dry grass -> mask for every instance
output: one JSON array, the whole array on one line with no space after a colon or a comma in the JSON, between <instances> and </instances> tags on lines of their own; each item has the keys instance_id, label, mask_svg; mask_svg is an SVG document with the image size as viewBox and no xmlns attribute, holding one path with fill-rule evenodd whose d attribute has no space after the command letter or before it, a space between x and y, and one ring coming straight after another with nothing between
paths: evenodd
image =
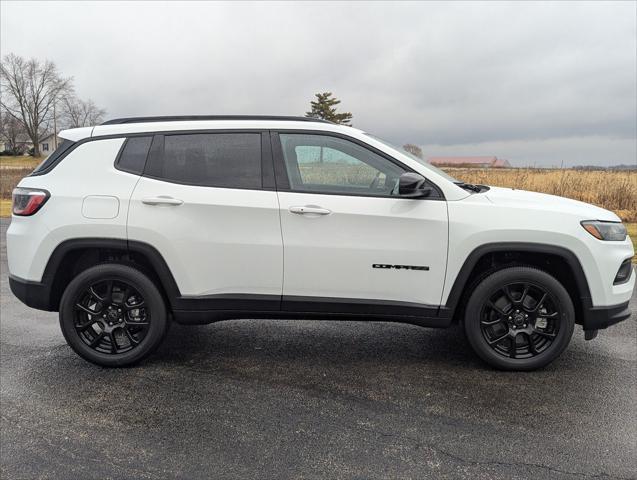
<instances>
[{"instance_id":1,"label":"dry grass","mask_svg":"<svg viewBox=\"0 0 637 480\"><path fill-rule=\"evenodd\" d=\"M11 212L12 206L11 200L5 199L0 199L0 217L9 217L11 216Z\"/></svg>"},{"instance_id":2,"label":"dry grass","mask_svg":"<svg viewBox=\"0 0 637 480\"><path fill-rule=\"evenodd\" d=\"M631 239L633 243L634 249L636 253L634 257L633 258L633 263L637 263L637 223L628 223L626 224L625 224L628 231L628 234Z\"/></svg>"},{"instance_id":3,"label":"dry grass","mask_svg":"<svg viewBox=\"0 0 637 480\"><path fill-rule=\"evenodd\" d=\"M36 158L29 156L0 156L0 199L3 200L0 216L8 216L10 213L10 207L6 207L4 200L10 200L12 190L22 178L30 174L34 169L42 160L41 158Z\"/></svg>"},{"instance_id":4,"label":"dry grass","mask_svg":"<svg viewBox=\"0 0 637 480\"><path fill-rule=\"evenodd\" d=\"M458 179L470 183L514 188L551 194L570 198L593 204L613 211L626 222L637 222L637 171L587 171L563 169L559 170L537 169L482 169L460 168L444 168L448 173Z\"/></svg>"},{"instance_id":5,"label":"dry grass","mask_svg":"<svg viewBox=\"0 0 637 480\"><path fill-rule=\"evenodd\" d=\"M42 161L42 157L22 156L0 156L0 168L29 168L34 169Z\"/></svg>"},{"instance_id":6,"label":"dry grass","mask_svg":"<svg viewBox=\"0 0 637 480\"><path fill-rule=\"evenodd\" d=\"M12 190L22 178L28 175L32 172L33 168L0 168L0 199L10 199Z\"/></svg>"}]
</instances>

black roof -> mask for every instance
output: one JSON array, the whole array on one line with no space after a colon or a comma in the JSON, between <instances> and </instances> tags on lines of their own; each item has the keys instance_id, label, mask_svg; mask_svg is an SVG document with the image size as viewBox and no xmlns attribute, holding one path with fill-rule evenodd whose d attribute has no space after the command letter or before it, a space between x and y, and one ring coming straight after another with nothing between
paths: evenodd
<instances>
[{"instance_id":1,"label":"black roof","mask_svg":"<svg viewBox=\"0 0 637 480\"><path fill-rule=\"evenodd\" d=\"M180 121L215 120L261 120L284 121L321 122L319 123L333 123L326 120L308 117L294 116L279 116L257 115L192 115L188 116L161 116L139 117L133 117L112 119L104 122L100 125L126 124L134 123L157 122Z\"/></svg>"}]
</instances>

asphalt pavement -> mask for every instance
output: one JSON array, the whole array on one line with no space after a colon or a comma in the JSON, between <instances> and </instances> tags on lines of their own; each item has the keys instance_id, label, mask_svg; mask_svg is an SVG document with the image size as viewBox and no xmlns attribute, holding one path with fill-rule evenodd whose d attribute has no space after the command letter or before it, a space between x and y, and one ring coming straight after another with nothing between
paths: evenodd
<instances>
[{"instance_id":1,"label":"asphalt pavement","mask_svg":"<svg viewBox=\"0 0 637 480\"><path fill-rule=\"evenodd\" d=\"M2 220L0 323L0 476L4 479L271 479L456 478L479 479L526 479L637 478L636 362L637 358L637 297L632 298L633 318L602 332L595 341L586 342L579 326L567 351L545 370L528 373L496 372L477 360L458 327L442 330L387 323L251 320L229 321L198 327L173 326L159 351L139 366L123 369L104 369L85 362L66 345L58 325L57 314L29 309L12 296L8 286L5 243L7 220Z\"/></svg>"}]
</instances>

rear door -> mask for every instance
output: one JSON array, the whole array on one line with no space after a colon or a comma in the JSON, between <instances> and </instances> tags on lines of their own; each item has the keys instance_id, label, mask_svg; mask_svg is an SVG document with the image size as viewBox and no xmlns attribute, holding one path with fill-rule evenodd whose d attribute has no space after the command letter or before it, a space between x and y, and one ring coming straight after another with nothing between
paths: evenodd
<instances>
[{"instance_id":1,"label":"rear door","mask_svg":"<svg viewBox=\"0 0 637 480\"><path fill-rule=\"evenodd\" d=\"M397 180L408 168L379 151L348 137L325 132L281 132L273 135L273 147L284 247L283 309L296 310L362 313L433 315L440 302L444 280L448 240L447 206L442 194L435 187L431 197L414 199L398 197Z\"/></svg>"},{"instance_id":2,"label":"rear door","mask_svg":"<svg viewBox=\"0 0 637 480\"><path fill-rule=\"evenodd\" d=\"M228 306L228 300L244 299L244 308L279 309L282 284L282 244L277 196L275 192L268 134L258 131L212 131L155 135L145 169L132 195L128 223L128 240L147 243L156 248L165 260L173 275L182 297L199 299L198 304L215 309L215 303Z\"/></svg>"}]
</instances>

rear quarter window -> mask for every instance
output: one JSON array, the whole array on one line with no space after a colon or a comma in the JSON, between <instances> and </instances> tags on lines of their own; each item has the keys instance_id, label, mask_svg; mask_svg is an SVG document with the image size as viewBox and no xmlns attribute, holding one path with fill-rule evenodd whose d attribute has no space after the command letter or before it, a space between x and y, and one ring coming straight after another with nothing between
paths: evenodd
<instances>
[{"instance_id":1,"label":"rear quarter window","mask_svg":"<svg viewBox=\"0 0 637 480\"><path fill-rule=\"evenodd\" d=\"M147 136L143 137L132 137L127 139L119 155L116 166L120 170L139 175L143 173L145 167L146 161L152 140L152 136Z\"/></svg>"}]
</instances>

